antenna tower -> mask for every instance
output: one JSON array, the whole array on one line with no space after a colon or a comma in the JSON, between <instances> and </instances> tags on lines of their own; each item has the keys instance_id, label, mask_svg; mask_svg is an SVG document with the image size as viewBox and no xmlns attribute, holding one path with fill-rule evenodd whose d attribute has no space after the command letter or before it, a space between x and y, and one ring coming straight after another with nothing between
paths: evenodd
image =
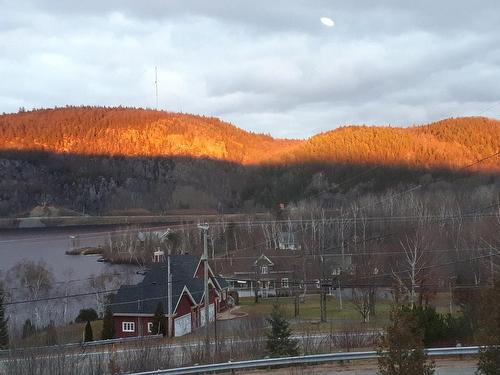
<instances>
[{"instance_id":1,"label":"antenna tower","mask_svg":"<svg viewBox=\"0 0 500 375\"><path fill-rule=\"evenodd\" d=\"M158 73L157 66L155 66L155 87L156 105L156 110L158 110Z\"/></svg>"}]
</instances>

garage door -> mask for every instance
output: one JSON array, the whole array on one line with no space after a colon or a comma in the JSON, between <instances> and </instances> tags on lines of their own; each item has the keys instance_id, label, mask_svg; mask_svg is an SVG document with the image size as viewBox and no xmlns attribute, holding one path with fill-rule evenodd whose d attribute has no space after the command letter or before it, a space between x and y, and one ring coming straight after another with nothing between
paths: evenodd
<instances>
[{"instance_id":1,"label":"garage door","mask_svg":"<svg viewBox=\"0 0 500 375\"><path fill-rule=\"evenodd\" d=\"M215 308L214 304L210 304L209 307L209 320L211 323L214 319L215 313ZM203 307L201 310L201 326L204 326L205 324L205 310Z\"/></svg>"},{"instance_id":2,"label":"garage door","mask_svg":"<svg viewBox=\"0 0 500 375\"><path fill-rule=\"evenodd\" d=\"M187 314L185 315L174 319L174 333L176 337L181 336L187 334L191 332L191 314Z\"/></svg>"}]
</instances>

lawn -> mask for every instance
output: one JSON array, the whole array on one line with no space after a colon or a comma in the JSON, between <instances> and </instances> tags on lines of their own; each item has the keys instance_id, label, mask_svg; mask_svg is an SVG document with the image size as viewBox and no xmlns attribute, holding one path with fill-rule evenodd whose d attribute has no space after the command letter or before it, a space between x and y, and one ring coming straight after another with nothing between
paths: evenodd
<instances>
[{"instance_id":1,"label":"lawn","mask_svg":"<svg viewBox=\"0 0 500 375\"><path fill-rule=\"evenodd\" d=\"M83 334L86 323L75 323L56 327L55 326L57 338L56 343L60 344L77 343L83 341ZM54 342L47 343L47 332L45 329L41 329L32 336L25 339L20 339L12 340L11 345L14 347L34 347L39 346L52 345ZM91 321L94 340L98 340L101 338L102 324L102 320Z\"/></svg>"},{"instance_id":2,"label":"lawn","mask_svg":"<svg viewBox=\"0 0 500 375\"><path fill-rule=\"evenodd\" d=\"M294 325L301 325L319 322L320 318L320 300L319 295L307 295L304 300L300 305L298 318L294 317L294 297L264 298L260 299L259 303L255 303L253 298L240 298L240 304L243 311L253 315L269 315L275 304L279 305L287 318L291 320ZM327 296L327 312L326 314L329 327L333 323L337 328L347 324L362 323L362 318L351 301L343 300L343 307L341 310L339 300L335 297L331 296ZM371 322L366 324L367 328L372 327L380 327L384 325L388 318L391 305L391 301L383 300L378 300L376 306L376 316L370 318Z\"/></svg>"}]
</instances>

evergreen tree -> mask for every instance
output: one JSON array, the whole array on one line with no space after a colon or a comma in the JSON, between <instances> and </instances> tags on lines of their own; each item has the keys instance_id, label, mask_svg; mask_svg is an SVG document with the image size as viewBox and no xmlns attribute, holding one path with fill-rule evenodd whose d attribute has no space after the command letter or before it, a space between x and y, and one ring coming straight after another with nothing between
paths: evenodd
<instances>
[{"instance_id":1,"label":"evergreen tree","mask_svg":"<svg viewBox=\"0 0 500 375\"><path fill-rule=\"evenodd\" d=\"M164 336L167 334L166 329L166 321L164 313L163 304L159 302L156 309L155 314L153 318L153 322L152 333L155 334L161 334Z\"/></svg>"},{"instance_id":2,"label":"evergreen tree","mask_svg":"<svg viewBox=\"0 0 500 375\"><path fill-rule=\"evenodd\" d=\"M92 327L90 321L87 321L84 331L84 342L88 342L93 341L93 334Z\"/></svg>"},{"instance_id":3,"label":"evergreen tree","mask_svg":"<svg viewBox=\"0 0 500 375\"><path fill-rule=\"evenodd\" d=\"M298 355L298 342L290 337L292 333L288 322L284 316L278 305L274 305L273 310L270 316L267 320L271 326L271 330L267 334L267 338L266 349L269 354L274 357L287 356L294 356Z\"/></svg>"},{"instance_id":4,"label":"evergreen tree","mask_svg":"<svg viewBox=\"0 0 500 375\"><path fill-rule=\"evenodd\" d=\"M500 282L496 282L494 286L484 291L481 300L481 307L479 323L479 338L480 342L484 347L480 351L478 366L478 373L486 375L496 375L500 373L500 349L498 345L500 341Z\"/></svg>"},{"instance_id":5,"label":"evergreen tree","mask_svg":"<svg viewBox=\"0 0 500 375\"><path fill-rule=\"evenodd\" d=\"M45 334L46 334L45 339L45 345L48 346L53 346L58 344L58 338L57 333L54 322L50 321L49 325L46 327Z\"/></svg>"},{"instance_id":6,"label":"evergreen tree","mask_svg":"<svg viewBox=\"0 0 500 375\"><path fill-rule=\"evenodd\" d=\"M25 339L34 335L36 331L36 327L33 324L30 319L26 319L26 320L23 325L22 334L22 338Z\"/></svg>"},{"instance_id":7,"label":"evergreen tree","mask_svg":"<svg viewBox=\"0 0 500 375\"><path fill-rule=\"evenodd\" d=\"M9 343L8 324L8 320L5 315L4 298L4 292L3 287L4 286L0 285L0 349L4 349L8 347Z\"/></svg>"},{"instance_id":8,"label":"evergreen tree","mask_svg":"<svg viewBox=\"0 0 500 375\"><path fill-rule=\"evenodd\" d=\"M114 326L113 317L112 311L110 306L108 306L105 311L103 319L103 324L101 338L104 340L113 339L115 334Z\"/></svg>"},{"instance_id":9,"label":"evergreen tree","mask_svg":"<svg viewBox=\"0 0 500 375\"><path fill-rule=\"evenodd\" d=\"M378 363L380 375L432 375L434 372L434 362L427 363L427 355L424 350L423 341L423 333L419 326L416 316L411 310L397 306L391 312L391 318L392 324L386 328L386 332L381 340L378 352L379 356Z\"/></svg>"}]
</instances>

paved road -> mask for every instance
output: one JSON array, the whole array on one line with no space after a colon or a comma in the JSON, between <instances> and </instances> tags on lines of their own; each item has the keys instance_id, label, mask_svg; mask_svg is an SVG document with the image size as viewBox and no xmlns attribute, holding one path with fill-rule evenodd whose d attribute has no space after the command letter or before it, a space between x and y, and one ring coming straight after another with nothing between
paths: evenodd
<instances>
[{"instance_id":1,"label":"paved road","mask_svg":"<svg viewBox=\"0 0 500 375\"><path fill-rule=\"evenodd\" d=\"M330 364L305 368L290 368L275 370L273 370L273 375L358 375L377 375L377 366L375 361L365 361L362 363L358 363L347 365ZM435 375L474 375L477 368L476 366L476 362L469 360L441 360L436 362L436 370ZM238 374L247 375L262 375L262 371L255 370L242 372L238 371Z\"/></svg>"}]
</instances>

